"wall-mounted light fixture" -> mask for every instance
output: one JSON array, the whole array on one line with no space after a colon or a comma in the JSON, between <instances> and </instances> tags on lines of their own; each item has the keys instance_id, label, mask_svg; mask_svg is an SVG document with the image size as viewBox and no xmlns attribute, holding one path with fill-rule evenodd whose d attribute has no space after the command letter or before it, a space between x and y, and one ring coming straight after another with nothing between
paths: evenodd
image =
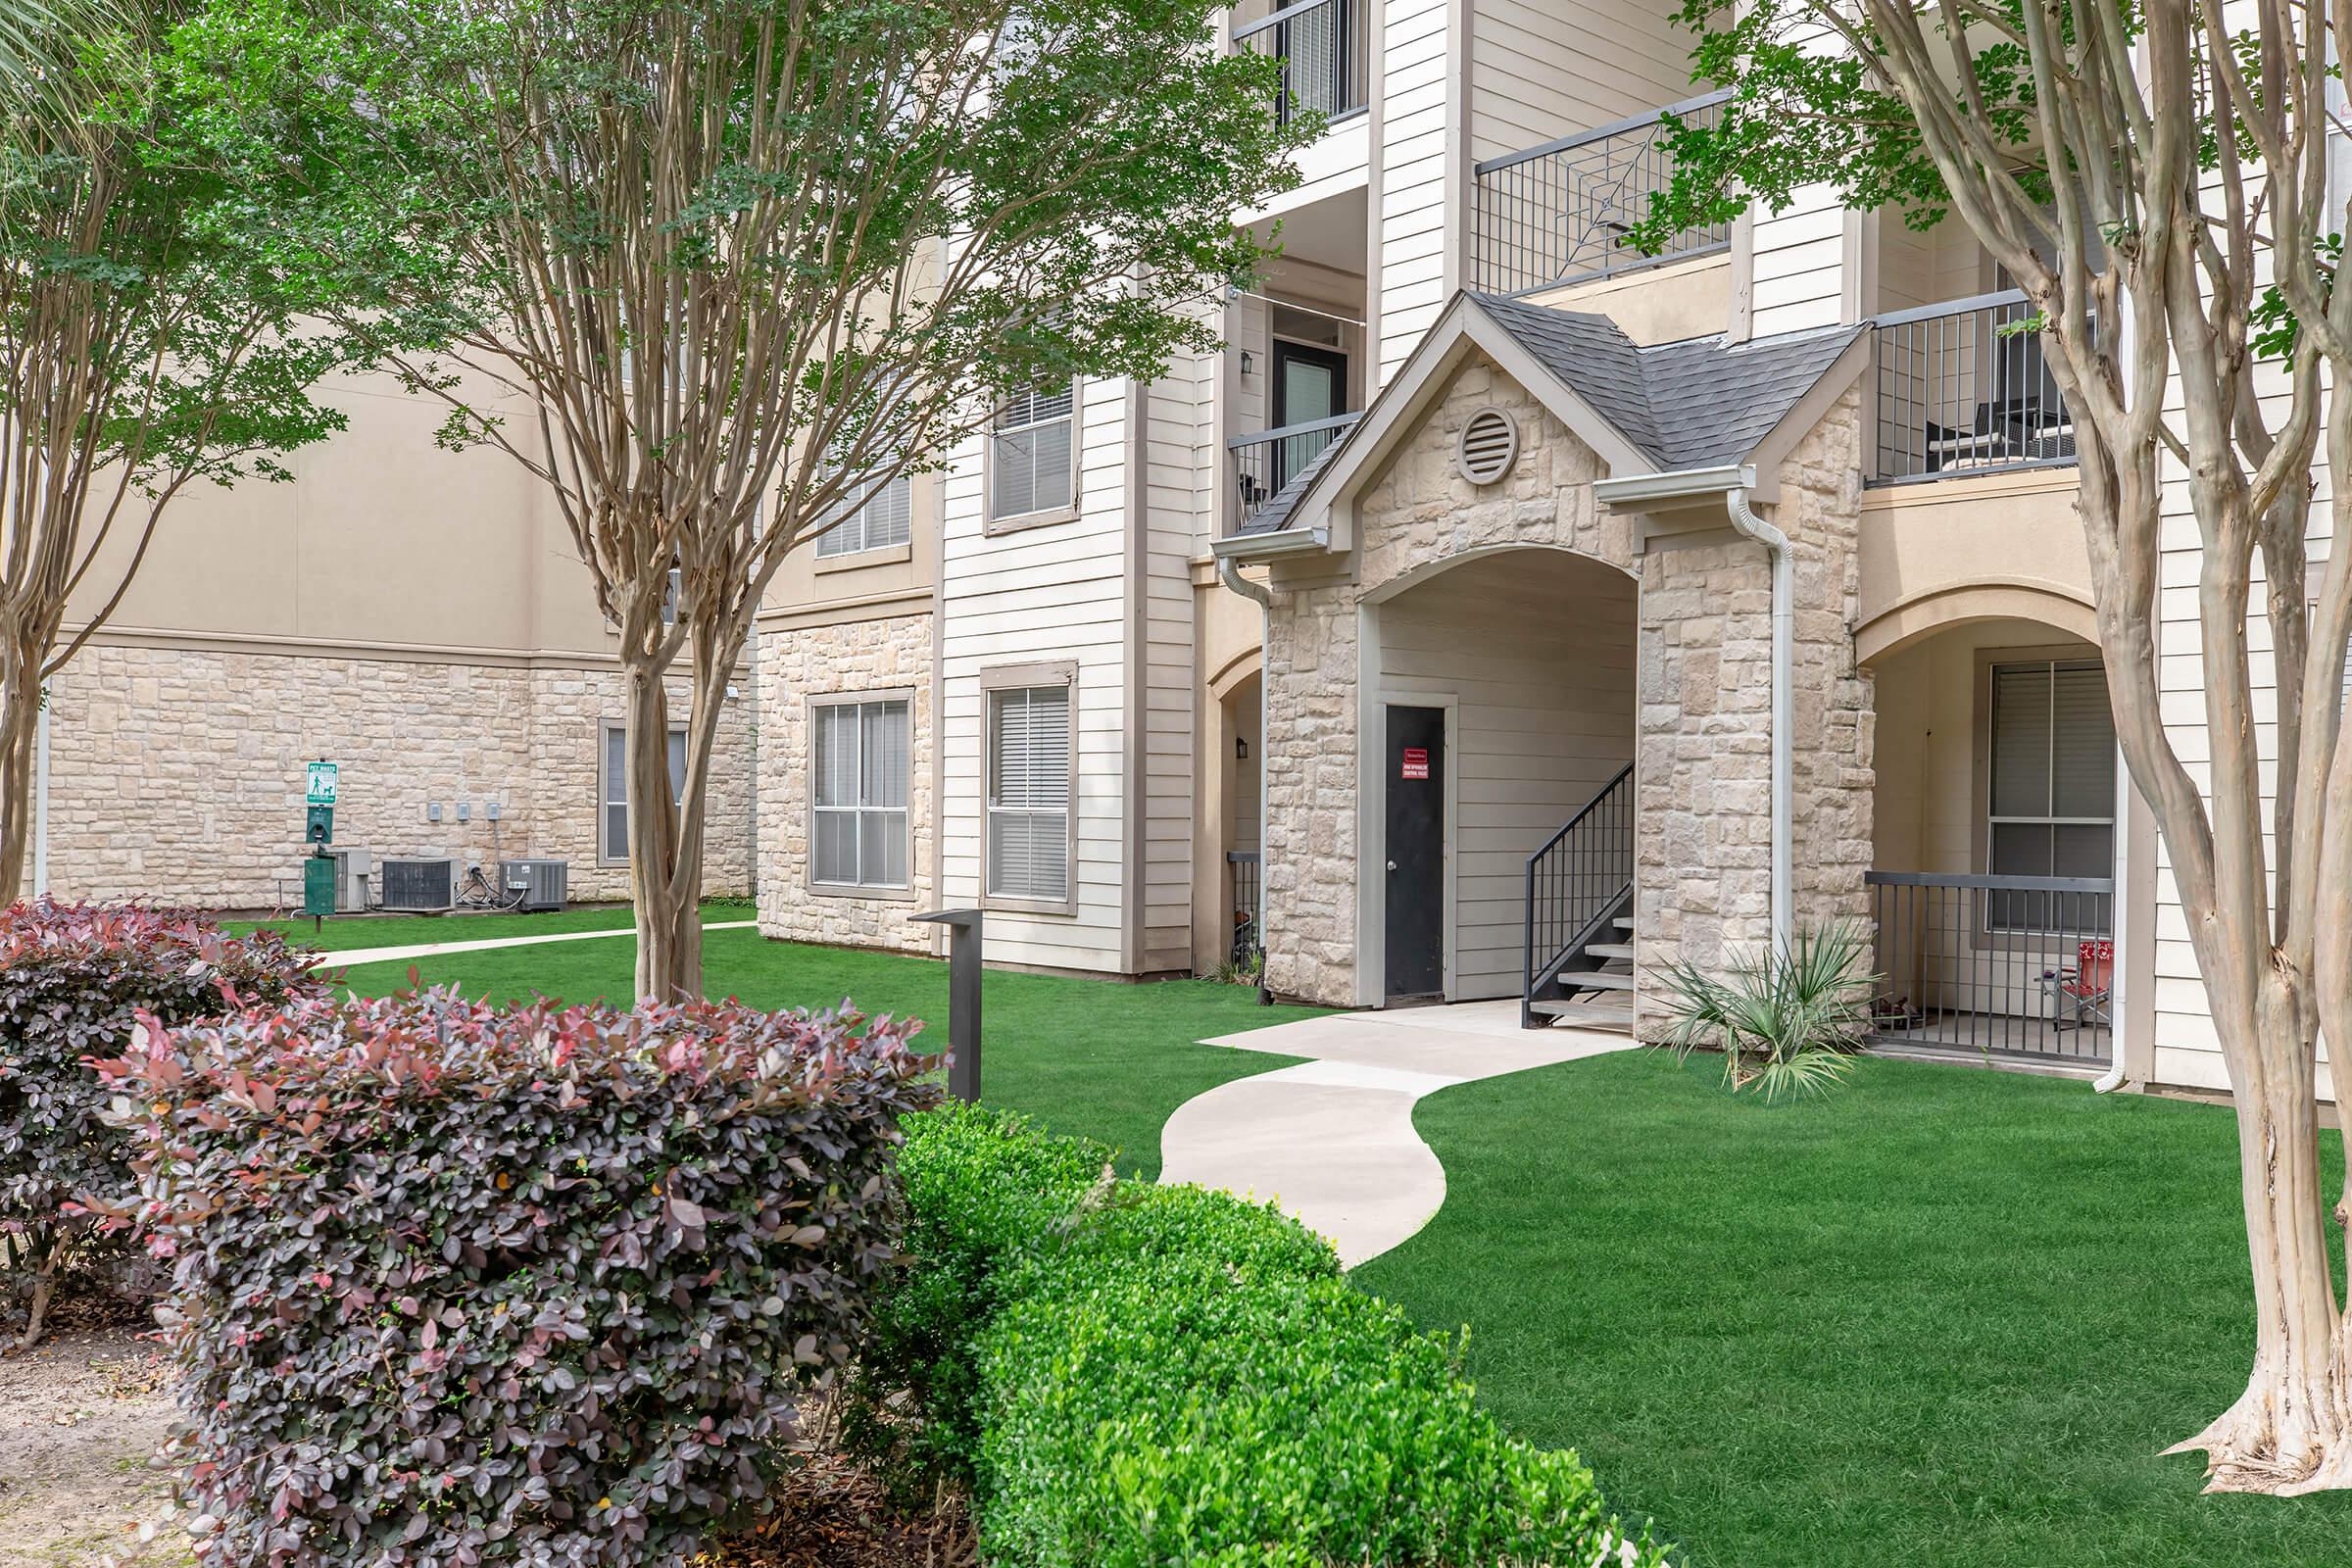
<instances>
[{"instance_id":1,"label":"wall-mounted light fixture","mask_svg":"<svg viewBox=\"0 0 2352 1568\"><path fill-rule=\"evenodd\" d=\"M1250 756L1250 746L1246 738L1237 736L1236 743L1236 760L1247 760Z\"/></svg>"},{"instance_id":2,"label":"wall-mounted light fixture","mask_svg":"<svg viewBox=\"0 0 2352 1568\"><path fill-rule=\"evenodd\" d=\"M1240 357L1240 373L1245 377L1251 375L1255 372L1254 357L1251 351L1242 350Z\"/></svg>"}]
</instances>

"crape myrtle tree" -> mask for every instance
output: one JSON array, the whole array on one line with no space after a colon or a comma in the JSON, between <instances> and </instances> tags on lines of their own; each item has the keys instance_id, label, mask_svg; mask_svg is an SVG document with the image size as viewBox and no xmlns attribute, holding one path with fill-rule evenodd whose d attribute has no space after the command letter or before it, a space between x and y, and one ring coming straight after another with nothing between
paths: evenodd
<instances>
[{"instance_id":1,"label":"crape myrtle tree","mask_svg":"<svg viewBox=\"0 0 2352 1568\"><path fill-rule=\"evenodd\" d=\"M1967 226L2032 302L2031 321L2072 415L2099 631L2123 755L2165 841L2234 1097L2256 1315L2252 1371L2244 1395L2178 1448L2206 1452L2212 1489L2289 1493L2352 1486L2352 1329L2329 1262L2328 1229L2352 1217L2322 1192L2315 1055L2322 1033L2336 1046L2339 1094L2352 1035L2352 749L2340 744L2352 576L2352 293L2331 290L2342 211L2328 171L2338 43L2352 25L2352 0L2194 6L2171 0L1687 0L1699 75L1733 89L1720 127L1672 134L1677 175L1637 240L1653 248L1683 223L1729 219L1752 201L1783 208L1801 185L1824 181L1863 212L1889 206L1922 228L1949 215ZM2195 546L2196 647L2204 690L2204 777L2168 735L2159 704L2158 597L2167 481L2180 486L2181 548ZM2337 481L2315 516L2315 460L2322 449ZM2275 830L2265 832L2266 757L2275 760ZM2264 679L2275 688L2275 722L2255 694Z\"/></svg>"},{"instance_id":2,"label":"crape myrtle tree","mask_svg":"<svg viewBox=\"0 0 2352 1568\"><path fill-rule=\"evenodd\" d=\"M69 3L43 25L0 37L0 906L23 892L37 724L46 681L73 658L120 604L169 509L192 484L288 478L281 457L341 427L344 417L313 397L318 382L365 352L358 340L323 325L325 316L382 293L403 253L367 221L380 201L367 189L375 135L301 65L297 30L261 1L171 0L117 8Z\"/></svg>"},{"instance_id":3,"label":"crape myrtle tree","mask_svg":"<svg viewBox=\"0 0 2352 1568\"><path fill-rule=\"evenodd\" d=\"M1275 122L1273 64L1217 52L1208 0L390 0L358 10L374 31L371 93L434 197L412 216L427 248L455 258L435 292L447 315L400 357L412 384L450 403L442 444L501 448L549 486L618 644L626 690L626 783L640 998L670 999L699 992L705 823L723 697L763 593L786 558L900 475L938 465L1010 397L1084 375L1153 376L1180 351L1213 348L1208 304L1260 258L1234 219L1296 181L1288 156L1315 127ZM666 677L682 662L690 678L682 789L672 793Z\"/></svg>"}]
</instances>

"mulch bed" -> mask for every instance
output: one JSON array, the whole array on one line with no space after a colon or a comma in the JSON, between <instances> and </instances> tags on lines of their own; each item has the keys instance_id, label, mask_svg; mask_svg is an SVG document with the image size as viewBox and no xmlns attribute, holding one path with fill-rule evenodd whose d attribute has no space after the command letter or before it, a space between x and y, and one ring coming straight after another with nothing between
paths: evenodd
<instances>
[{"instance_id":1,"label":"mulch bed","mask_svg":"<svg viewBox=\"0 0 2352 1568\"><path fill-rule=\"evenodd\" d=\"M960 1497L944 1494L928 1507L910 1508L895 1503L881 1484L855 1464L828 1453L810 1453L784 1483L775 1499L775 1510L757 1530L719 1544L698 1560L698 1568L969 1568L978 1561L968 1514Z\"/></svg>"}]
</instances>

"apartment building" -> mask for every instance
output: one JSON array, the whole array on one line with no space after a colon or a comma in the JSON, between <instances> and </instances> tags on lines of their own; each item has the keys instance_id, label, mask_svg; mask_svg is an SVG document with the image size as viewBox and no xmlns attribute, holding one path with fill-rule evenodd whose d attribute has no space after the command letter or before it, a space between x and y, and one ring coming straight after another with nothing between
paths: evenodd
<instances>
[{"instance_id":1,"label":"apartment building","mask_svg":"<svg viewBox=\"0 0 2352 1568\"><path fill-rule=\"evenodd\" d=\"M1517 998L1524 1018L1654 1031L1664 970L1846 916L1875 932L1881 1042L1897 1049L2003 1056L2145 1084L2212 1091L2226 1083L2156 832L2118 760L2074 494L2072 423L2009 281L1957 222L1923 233L1822 193L1635 256L1617 242L1669 173L1659 113L1704 117L1670 5L1571 0L1254 0L1231 12L1229 44L1286 62L1286 105L1327 117L1296 190L1248 221L1283 246L1262 284L1226 301L1226 349L1144 386L1105 380L1039 390L936 473L889 495L782 581L761 622L760 919L771 934L930 951L916 906L984 906L993 960L1139 977L1213 970L1259 924L1273 991L1348 1007ZM2194 660L2166 665L2183 757L2201 757ZM2184 537L2165 628L2193 648L2193 537Z\"/></svg>"},{"instance_id":2,"label":"apartment building","mask_svg":"<svg viewBox=\"0 0 2352 1568\"><path fill-rule=\"evenodd\" d=\"M545 488L501 453L447 454L432 443L444 411L382 378L351 379L328 393L349 428L288 459L291 481L192 489L174 502L121 606L51 686L36 779L32 887L64 897L255 910L301 903L306 762L323 758L339 764L336 848L364 852L369 902L382 900L381 862L388 858L446 858L495 873L501 858L562 858L575 902L628 898L622 688L613 636L596 606L589 577ZM750 889L755 702L748 662L723 728L707 886L716 894ZM111 590L129 540L115 539L90 576L90 599ZM672 689L681 750L688 690L681 679Z\"/></svg>"}]
</instances>

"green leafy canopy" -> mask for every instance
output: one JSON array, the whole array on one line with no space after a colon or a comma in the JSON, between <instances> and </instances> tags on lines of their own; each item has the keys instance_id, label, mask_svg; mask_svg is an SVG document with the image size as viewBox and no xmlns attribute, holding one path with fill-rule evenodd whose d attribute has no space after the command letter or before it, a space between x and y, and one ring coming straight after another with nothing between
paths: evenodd
<instances>
[{"instance_id":1,"label":"green leafy canopy","mask_svg":"<svg viewBox=\"0 0 2352 1568\"><path fill-rule=\"evenodd\" d=\"M17 371L1 388L18 444L73 453L82 472L119 466L152 496L194 478L284 477L277 457L340 429L344 417L313 395L323 378L366 358L362 343L326 322L352 307L382 308L407 261L403 243L376 221L391 166L346 85L318 71L319 26L280 0L188 0L143 8L120 29L79 47L64 94L80 108L75 121L19 115L0 153L0 346ZM61 399L57 384L71 370L90 395Z\"/></svg>"}]
</instances>

